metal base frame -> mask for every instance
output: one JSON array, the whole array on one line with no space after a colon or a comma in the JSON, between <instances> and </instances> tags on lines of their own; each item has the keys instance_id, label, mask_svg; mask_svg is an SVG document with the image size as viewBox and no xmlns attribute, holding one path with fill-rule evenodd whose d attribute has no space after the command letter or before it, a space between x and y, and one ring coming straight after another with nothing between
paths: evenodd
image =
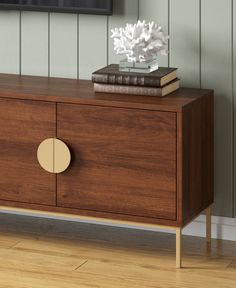
<instances>
[{"instance_id":1,"label":"metal base frame","mask_svg":"<svg viewBox=\"0 0 236 288\"><path fill-rule=\"evenodd\" d=\"M158 228L175 231L176 235L176 268L182 268L182 231L183 227L177 227L162 225L142 223L130 221L118 220L109 219L86 216L82 216L70 214L54 212L51 212L36 210L12 207L0 206L0 211L9 212L19 212L29 213L32 217L32 214L37 215L44 215L51 216L49 215L68 218L74 217L72 218L77 218L82 221L96 221L100 223L118 224L123 225L138 226L150 228ZM211 205L205 209L206 221L206 240L209 245L211 242Z\"/></svg>"}]
</instances>

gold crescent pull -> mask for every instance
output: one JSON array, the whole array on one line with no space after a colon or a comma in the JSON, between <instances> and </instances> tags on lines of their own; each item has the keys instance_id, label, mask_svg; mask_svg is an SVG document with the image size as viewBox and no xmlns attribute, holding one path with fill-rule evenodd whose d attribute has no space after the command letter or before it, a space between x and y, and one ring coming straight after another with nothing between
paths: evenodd
<instances>
[{"instance_id":1,"label":"gold crescent pull","mask_svg":"<svg viewBox=\"0 0 236 288\"><path fill-rule=\"evenodd\" d=\"M71 160L71 154L69 149L67 145L62 141L58 139L54 139L54 173L59 173L63 172L69 167Z\"/></svg>"},{"instance_id":2,"label":"gold crescent pull","mask_svg":"<svg viewBox=\"0 0 236 288\"><path fill-rule=\"evenodd\" d=\"M66 144L62 141L56 138L48 138L41 142L38 148L37 153L37 157L38 161L42 168L48 172L53 173L60 173L65 171L68 167L71 161L71 156L70 151Z\"/></svg>"}]
</instances>

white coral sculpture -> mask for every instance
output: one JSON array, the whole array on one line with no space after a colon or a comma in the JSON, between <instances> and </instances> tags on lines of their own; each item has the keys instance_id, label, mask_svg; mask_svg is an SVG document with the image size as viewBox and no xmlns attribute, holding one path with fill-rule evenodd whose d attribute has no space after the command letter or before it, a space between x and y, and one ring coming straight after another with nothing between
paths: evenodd
<instances>
[{"instance_id":1,"label":"white coral sculpture","mask_svg":"<svg viewBox=\"0 0 236 288\"><path fill-rule=\"evenodd\" d=\"M114 39L114 49L116 52L116 54L126 54L128 62L146 62L156 58L159 52L162 55L168 55L167 47L169 36L165 35L161 27L154 23L155 22L146 23L146 21L139 21L135 24L126 24L126 28L116 28L111 30L112 33L111 38Z\"/></svg>"}]
</instances>

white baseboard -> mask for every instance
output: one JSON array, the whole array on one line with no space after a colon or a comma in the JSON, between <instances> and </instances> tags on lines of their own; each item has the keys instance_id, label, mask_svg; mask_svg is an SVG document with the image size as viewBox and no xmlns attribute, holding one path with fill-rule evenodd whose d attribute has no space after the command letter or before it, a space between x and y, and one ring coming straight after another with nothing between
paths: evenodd
<instances>
[{"instance_id":1,"label":"white baseboard","mask_svg":"<svg viewBox=\"0 0 236 288\"><path fill-rule=\"evenodd\" d=\"M217 216L212 216L212 238L217 239L236 241L236 218L221 217ZM183 230L184 235L188 235L201 237L205 237L205 215L201 215L197 218Z\"/></svg>"},{"instance_id":2,"label":"white baseboard","mask_svg":"<svg viewBox=\"0 0 236 288\"><path fill-rule=\"evenodd\" d=\"M216 216L212 216L212 238L217 239L236 241L236 218L220 217ZM1 210L0 208L0 213L11 214L21 215L35 217L46 218L58 220L65 220L70 221L105 225L119 227L123 227L133 229L137 229L166 232L171 233L175 233L169 230L155 229L149 229L145 227L116 224L109 224L108 222L88 221L80 221L77 217L69 216L61 217L63 216L48 216L36 213L37 215L30 212L20 212ZM193 222L183 229L183 234L186 235L201 237L205 237L205 216L203 215L198 216Z\"/></svg>"}]
</instances>

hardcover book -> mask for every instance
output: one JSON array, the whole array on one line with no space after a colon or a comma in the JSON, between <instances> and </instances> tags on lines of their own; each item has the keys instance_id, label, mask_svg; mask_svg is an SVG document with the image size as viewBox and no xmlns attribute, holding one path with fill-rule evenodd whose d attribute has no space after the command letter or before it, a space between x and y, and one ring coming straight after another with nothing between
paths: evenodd
<instances>
[{"instance_id":1,"label":"hardcover book","mask_svg":"<svg viewBox=\"0 0 236 288\"><path fill-rule=\"evenodd\" d=\"M180 85L180 81L181 80L177 79L162 87L148 87L136 86L122 85L104 84L98 83L94 83L94 91L97 92L109 93L126 94L134 95L153 96L158 96L160 97L165 96L179 89Z\"/></svg>"},{"instance_id":2,"label":"hardcover book","mask_svg":"<svg viewBox=\"0 0 236 288\"><path fill-rule=\"evenodd\" d=\"M177 68L159 67L159 69L153 72L146 74L130 72L123 72L119 71L119 64L111 64L106 67L101 69L97 71L92 74L92 81L96 83L104 84L123 85L139 86L152 87L161 87L167 84L177 78Z\"/></svg>"}]
</instances>

